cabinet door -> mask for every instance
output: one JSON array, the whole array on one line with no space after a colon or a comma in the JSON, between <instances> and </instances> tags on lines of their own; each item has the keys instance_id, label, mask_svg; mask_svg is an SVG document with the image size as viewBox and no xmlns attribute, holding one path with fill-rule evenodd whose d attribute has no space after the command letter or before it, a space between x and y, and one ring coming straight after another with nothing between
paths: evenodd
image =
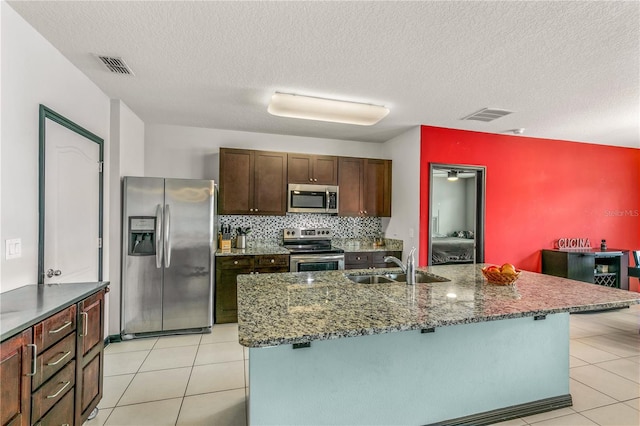
<instances>
[{"instance_id":1,"label":"cabinet door","mask_svg":"<svg viewBox=\"0 0 640 426\"><path fill-rule=\"evenodd\" d=\"M254 192L254 196L253 213L263 215L285 215L287 206L286 192L287 190L287 153L255 151Z\"/></svg>"},{"instance_id":2,"label":"cabinet door","mask_svg":"<svg viewBox=\"0 0 640 426\"><path fill-rule=\"evenodd\" d=\"M313 174L314 184L331 185L337 185L338 177L338 158L334 156L314 156L313 167Z\"/></svg>"},{"instance_id":3,"label":"cabinet door","mask_svg":"<svg viewBox=\"0 0 640 426\"><path fill-rule=\"evenodd\" d=\"M313 181L313 174L312 157L314 156L303 154L288 154L288 183L299 184L311 184Z\"/></svg>"},{"instance_id":4,"label":"cabinet door","mask_svg":"<svg viewBox=\"0 0 640 426\"><path fill-rule=\"evenodd\" d=\"M364 194L363 196L364 173L364 160L359 158L343 157L339 157L339 171L338 175L339 185L339 216L359 216L363 214Z\"/></svg>"},{"instance_id":5,"label":"cabinet door","mask_svg":"<svg viewBox=\"0 0 640 426\"><path fill-rule=\"evenodd\" d=\"M391 160L386 160L366 159L365 164L364 191L364 213L366 216L391 217Z\"/></svg>"},{"instance_id":6,"label":"cabinet door","mask_svg":"<svg viewBox=\"0 0 640 426\"><path fill-rule=\"evenodd\" d=\"M237 276L241 274L250 274L253 270L253 256L230 256L216 258L215 304L215 322L216 324L237 322Z\"/></svg>"},{"instance_id":7,"label":"cabinet door","mask_svg":"<svg viewBox=\"0 0 640 426\"><path fill-rule=\"evenodd\" d=\"M350 252L345 254L345 269L361 269L370 268L371 264L371 253L367 252Z\"/></svg>"},{"instance_id":8,"label":"cabinet door","mask_svg":"<svg viewBox=\"0 0 640 426\"><path fill-rule=\"evenodd\" d=\"M219 210L220 214L248 214L252 211L254 203L254 158L253 151L236 149L220 148L220 180L219 203Z\"/></svg>"},{"instance_id":9,"label":"cabinet door","mask_svg":"<svg viewBox=\"0 0 640 426\"><path fill-rule=\"evenodd\" d=\"M32 330L28 329L19 335L0 343L0 382L2 389L0 403L0 425L6 425L25 426L30 424L30 413L31 379L28 375L31 370L31 362L32 351L26 346L32 342Z\"/></svg>"},{"instance_id":10,"label":"cabinet door","mask_svg":"<svg viewBox=\"0 0 640 426\"><path fill-rule=\"evenodd\" d=\"M103 389L104 319L104 291L101 291L78 303L79 316L78 347L76 405L76 424L82 424L101 400Z\"/></svg>"}]
</instances>

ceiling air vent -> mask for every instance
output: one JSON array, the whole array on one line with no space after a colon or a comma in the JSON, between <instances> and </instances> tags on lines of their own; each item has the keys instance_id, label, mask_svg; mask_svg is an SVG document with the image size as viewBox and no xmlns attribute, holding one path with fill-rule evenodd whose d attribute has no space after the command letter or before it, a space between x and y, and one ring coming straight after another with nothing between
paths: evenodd
<instances>
[{"instance_id":1,"label":"ceiling air vent","mask_svg":"<svg viewBox=\"0 0 640 426\"><path fill-rule=\"evenodd\" d=\"M113 73L120 74L134 75L133 73L126 64L122 58L105 56L100 55L96 55L102 64L107 67L108 70Z\"/></svg>"},{"instance_id":2,"label":"ceiling air vent","mask_svg":"<svg viewBox=\"0 0 640 426\"><path fill-rule=\"evenodd\" d=\"M512 111L505 110L501 109L489 108L484 108L472 114L462 118L462 120L474 120L478 121L489 122L495 120L504 116L512 113Z\"/></svg>"}]
</instances>

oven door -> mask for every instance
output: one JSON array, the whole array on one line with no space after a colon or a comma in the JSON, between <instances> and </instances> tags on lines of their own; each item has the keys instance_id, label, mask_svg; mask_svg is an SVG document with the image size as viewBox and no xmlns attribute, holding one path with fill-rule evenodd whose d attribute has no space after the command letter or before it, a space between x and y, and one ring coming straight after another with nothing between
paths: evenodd
<instances>
[{"instance_id":1,"label":"oven door","mask_svg":"<svg viewBox=\"0 0 640 426\"><path fill-rule=\"evenodd\" d=\"M344 254L303 254L298 255L291 255L290 260L290 272L296 272L321 271L344 270Z\"/></svg>"}]
</instances>

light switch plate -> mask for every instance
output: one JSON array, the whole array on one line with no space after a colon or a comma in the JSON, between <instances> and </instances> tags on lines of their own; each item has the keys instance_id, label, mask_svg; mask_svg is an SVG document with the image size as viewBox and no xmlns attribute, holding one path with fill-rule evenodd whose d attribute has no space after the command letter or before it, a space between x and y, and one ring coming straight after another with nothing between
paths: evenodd
<instances>
[{"instance_id":1,"label":"light switch plate","mask_svg":"<svg viewBox=\"0 0 640 426\"><path fill-rule=\"evenodd\" d=\"M21 238L15 239L7 239L5 242L5 256L6 260L15 259L21 257Z\"/></svg>"}]
</instances>

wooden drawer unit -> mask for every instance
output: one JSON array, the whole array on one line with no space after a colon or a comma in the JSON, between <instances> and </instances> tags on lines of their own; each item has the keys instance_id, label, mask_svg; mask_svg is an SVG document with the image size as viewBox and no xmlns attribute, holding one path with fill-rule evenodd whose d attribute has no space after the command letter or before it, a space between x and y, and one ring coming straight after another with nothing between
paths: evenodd
<instances>
[{"instance_id":1,"label":"wooden drawer unit","mask_svg":"<svg viewBox=\"0 0 640 426\"><path fill-rule=\"evenodd\" d=\"M42 384L64 367L67 363L75 358L76 350L76 339L75 333L71 333L62 340L47 350L37 356L36 363L36 373L32 378L32 389L36 389Z\"/></svg>"},{"instance_id":2,"label":"wooden drawer unit","mask_svg":"<svg viewBox=\"0 0 640 426\"><path fill-rule=\"evenodd\" d=\"M75 384L75 360L66 365L63 369L32 394L32 410L31 414L32 420L32 424L34 424L70 391L73 396L72 390Z\"/></svg>"},{"instance_id":3,"label":"wooden drawer unit","mask_svg":"<svg viewBox=\"0 0 640 426\"><path fill-rule=\"evenodd\" d=\"M57 342L76 329L76 306L73 305L39 323L34 326L34 344L36 344L39 352L42 352Z\"/></svg>"},{"instance_id":4,"label":"wooden drawer unit","mask_svg":"<svg viewBox=\"0 0 640 426\"><path fill-rule=\"evenodd\" d=\"M253 269L253 256L224 256L216 258L216 268L229 269L247 269L245 268Z\"/></svg>"},{"instance_id":5,"label":"wooden drawer unit","mask_svg":"<svg viewBox=\"0 0 640 426\"><path fill-rule=\"evenodd\" d=\"M349 269L368 268L371 263L371 252L350 252L345 254L345 268Z\"/></svg>"},{"instance_id":6,"label":"wooden drawer unit","mask_svg":"<svg viewBox=\"0 0 640 426\"><path fill-rule=\"evenodd\" d=\"M0 346L0 377L1 381L0 426L82 425L101 399L103 388L104 318L104 295L106 291L104 287L76 303L60 306L62 310L27 328L17 335L2 342Z\"/></svg>"},{"instance_id":7,"label":"wooden drawer unit","mask_svg":"<svg viewBox=\"0 0 640 426\"><path fill-rule=\"evenodd\" d=\"M255 256L254 265L255 268L276 267L289 267L289 255L263 255L261 256Z\"/></svg>"},{"instance_id":8,"label":"wooden drawer unit","mask_svg":"<svg viewBox=\"0 0 640 426\"><path fill-rule=\"evenodd\" d=\"M37 426L45 426L74 425L74 392L67 392L53 408L34 425Z\"/></svg>"},{"instance_id":9,"label":"wooden drawer unit","mask_svg":"<svg viewBox=\"0 0 640 426\"><path fill-rule=\"evenodd\" d=\"M351 252L345 253L345 269L366 269L389 268L397 267L396 263L388 262L390 263L384 262L384 257L389 256L393 256L401 259L402 253L401 251L372 251L368 252Z\"/></svg>"}]
</instances>

